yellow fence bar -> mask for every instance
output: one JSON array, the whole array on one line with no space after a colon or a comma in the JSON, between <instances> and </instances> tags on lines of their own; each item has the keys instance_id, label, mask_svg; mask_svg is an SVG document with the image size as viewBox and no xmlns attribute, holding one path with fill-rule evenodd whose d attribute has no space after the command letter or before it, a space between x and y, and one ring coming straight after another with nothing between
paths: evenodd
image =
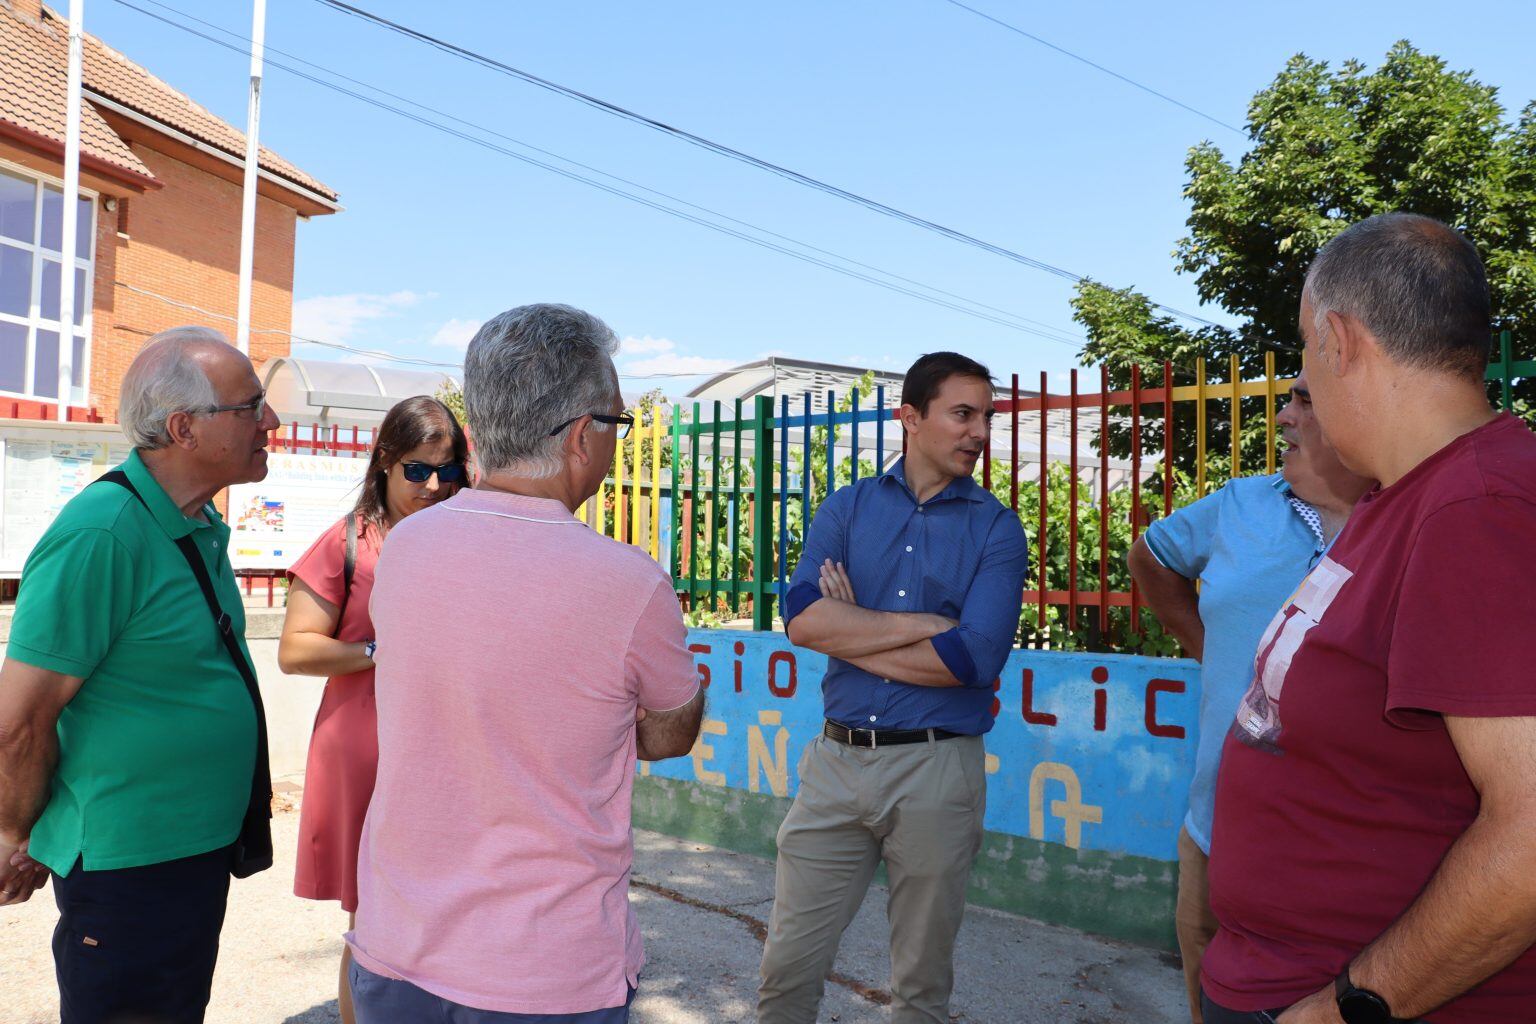
<instances>
[{"instance_id":1,"label":"yellow fence bar","mask_svg":"<svg viewBox=\"0 0 1536 1024\"><path fill-rule=\"evenodd\" d=\"M1173 401L1191 401L1200 399L1204 393L1207 397L1212 389L1225 390L1229 396L1234 392L1244 397L1262 397L1270 392L1271 383L1265 379L1247 382L1242 382L1234 389L1232 382L1228 381L1211 382L1203 387L1199 385L1181 385L1173 388ZM1281 378L1274 381L1273 386L1278 394L1280 385L1288 385L1294 378Z\"/></svg>"},{"instance_id":2,"label":"yellow fence bar","mask_svg":"<svg viewBox=\"0 0 1536 1024\"><path fill-rule=\"evenodd\" d=\"M669 436L660 407L656 405L653 409L652 430L650 505L650 534L649 549L652 559L660 561L661 477L662 462L661 457L662 443Z\"/></svg>"},{"instance_id":3,"label":"yellow fence bar","mask_svg":"<svg viewBox=\"0 0 1536 1024\"><path fill-rule=\"evenodd\" d=\"M1238 355L1232 354L1229 358L1229 375L1232 382L1230 401L1231 456L1230 477L1237 477L1240 472L1241 430L1240 371Z\"/></svg>"},{"instance_id":4,"label":"yellow fence bar","mask_svg":"<svg viewBox=\"0 0 1536 1024\"><path fill-rule=\"evenodd\" d=\"M1265 379L1266 455L1266 474L1273 475L1276 470L1275 415L1275 380L1274 351L1266 351L1265 356Z\"/></svg>"},{"instance_id":5,"label":"yellow fence bar","mask_svg":"<svg viewBox=\"0 0 1536 1024\"><path fill-rule=\"evenodd\" d=\"M645 535L642 531L642 515L641 484L643 452L642 439L644 432L640 425L641 410L637 407L631 412L635 419L635 424L630 433L632 460L632 470L631 493L629 505L630 526L629 533L632 543L639 545L643 544Z\"/></svg>"},{"instance_id":6,"label":"yellow fence bar","mask_svg":"<svg viewBox=\"0 0 1536 1024\"><path fill-rule=\"evenodd\" d=\"M1206 493L1206 476L1205 472L1206 450L1206 368L1204 358L1197 358L1196 363L1197 384L1195 385L1197 450L1196 469L1197 476L1196 487L1196 498L1203 498Z\"/></svg>"},{"instance_id":7,"label":"yellow fence bar","mask_svg":"<svg viewBox=\"0 0 1536 1024\"><path fill-rule=\"evenodd\" d=\"M614 484L613 499L613 514L611 518L611 528L608 535L617 540L622 540L622 529L624 490L624 465L623 452L624 444L620 442L615 444L613 475Z\"/></svg>"}]
</instances>

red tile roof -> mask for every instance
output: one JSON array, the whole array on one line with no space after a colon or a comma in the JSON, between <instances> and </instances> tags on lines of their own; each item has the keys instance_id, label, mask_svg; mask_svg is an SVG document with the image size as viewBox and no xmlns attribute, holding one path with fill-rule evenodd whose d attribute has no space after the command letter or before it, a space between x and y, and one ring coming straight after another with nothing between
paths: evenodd
<instances>
[{"instance_id":1,"label":"red tile roof","mask_svg":"<svg viewBox=\"0 0 1536 1024\"><path fill-rule=\"evenodd\" d=\"M41 21L33 21L0 4L0 120L62 144L65 133L67 61L67 20L44 7ZM245 135L92 35L85 34L83 78L84 89L100 94L150 119L214 147L238 159L244 159ZM82 107L81 136L82 153L141 177L154 177L86 99ZM260 151L260 167L272 174L334 201L338 193L263 146Z\"/></svg>"}]
</instances>

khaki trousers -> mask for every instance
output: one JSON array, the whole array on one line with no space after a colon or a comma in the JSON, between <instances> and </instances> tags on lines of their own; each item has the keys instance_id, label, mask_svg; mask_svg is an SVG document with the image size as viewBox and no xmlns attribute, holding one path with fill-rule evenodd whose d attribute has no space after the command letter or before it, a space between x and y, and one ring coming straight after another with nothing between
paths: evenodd
<instances>
[{"instance_id":1,"label":"khaki trousers","mask_svg":"<svg viewBox=\"0 0 1536 1024\"><path fill-rule=\"evenodd\" d=\"M892 1024L948 1024L953 976L953 948L964 914L965 895L973 861L980 848L985 800L984 747L981 737L963 737L872 749L848 746L821 736L812 741L799 762L799 792L778 833L776 892L762 964L758 1024L813 1024L841 936L857 912L879 863L885 861L889 878L888 920L890 925Z\"/></svg>"},{"instance_id":2,"label":"khaki trousers","mask_svg":"<svg viewBox=\"0 0 1536 1024\"><path fill-rule=\"evenodd\" d=\"M1179 860L1178 890L1175 923L1193 1024L1203 1024L1201 1004L1200 969L1201 960L1219 925L1210 907L1208 877L1208 857L1181 826L1177 841Z\"/></svg>"}]
</instances>

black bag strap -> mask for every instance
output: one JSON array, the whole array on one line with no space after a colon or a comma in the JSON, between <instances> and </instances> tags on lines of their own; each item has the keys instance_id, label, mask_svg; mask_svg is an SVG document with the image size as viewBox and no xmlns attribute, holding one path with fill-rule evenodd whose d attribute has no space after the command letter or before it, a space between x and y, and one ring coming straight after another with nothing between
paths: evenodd
<instances>
[{"instance_id":1,"label":"black bag strap","mask_svg":"<svg viewBox=\"0 0 1536 1024\"><path fill-rule=\"evenodd\" d=\"M270 824L272 791L270 773L267 730L263 704L255 674L236 637L230 616L220 606L205 564L190 534L175 541L198 583L227 653L242 677L255 712L257 728L257 748L250 799L237 843L232 875L243 878L272 866L273 854ZM148 510L143 497L122 470L112 470L99 479L124 487Z\"/></svg>"},{"instance_id":2,"label":"black bag strap","mask_svg":"<svg viewBox=\"0 0 1536 1024\"><path fill-rule=\"evenodd\" d=\"M344 589L338 609L337 630L339 632L349 597L356 568L358 532L357 516L349 513L345 521L344 534Z\"/></svg>"}]
</instances>

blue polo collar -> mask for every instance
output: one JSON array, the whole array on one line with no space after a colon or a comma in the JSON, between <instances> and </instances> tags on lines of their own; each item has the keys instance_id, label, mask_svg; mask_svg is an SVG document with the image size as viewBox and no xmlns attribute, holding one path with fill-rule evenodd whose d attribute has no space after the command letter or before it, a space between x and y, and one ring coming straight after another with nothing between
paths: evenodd
<instances>
[{"instance_id":1,"label":"blue polo collar","mask_svg":"<svg viewBox=\"0 0 1536 1024\"><path fill-rule=\"evenodd\" d=\"M1282 474L1277 473L1272 484L1275 490L1285 498L1295 514L1305 523L1314 536L1319 550L1325 549L1327 545L1319 513L1313 505L1296 495Z\"/></svg>"}]
</instances>

